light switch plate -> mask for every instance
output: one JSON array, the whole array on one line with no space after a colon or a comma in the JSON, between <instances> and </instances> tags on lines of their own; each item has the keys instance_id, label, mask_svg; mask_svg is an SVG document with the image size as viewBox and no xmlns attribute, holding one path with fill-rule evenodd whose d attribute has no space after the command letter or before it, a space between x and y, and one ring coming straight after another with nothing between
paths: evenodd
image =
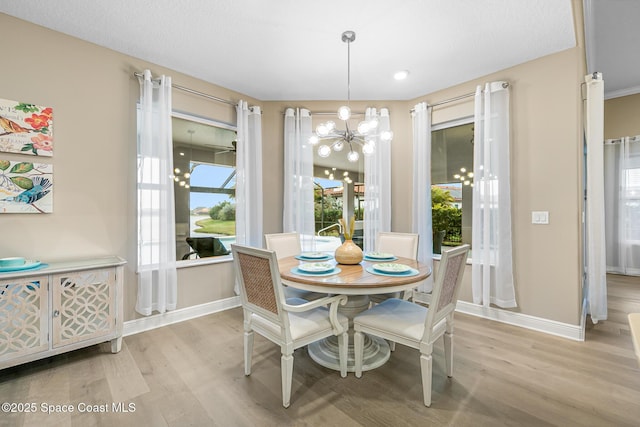
<instances>
[{"instance_id":1,"label":"light switch plate","mask_svg":"<svg viewBox=\"0 0 640 427\"><path fill-rule=\"evenodd\" d=\"M549 224L549 212L547 211L532 211L532 224Z\"/></svg>"}]
</instances>

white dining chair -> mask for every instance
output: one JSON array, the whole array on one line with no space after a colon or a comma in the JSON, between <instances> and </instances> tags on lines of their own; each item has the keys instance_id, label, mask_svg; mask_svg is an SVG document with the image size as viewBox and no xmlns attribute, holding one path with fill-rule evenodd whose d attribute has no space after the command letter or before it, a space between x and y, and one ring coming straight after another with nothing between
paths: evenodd
<instances>
[{"instance_id":1,"label":"white dining chair","mask_svg":"<svg viewBox=\"0 0 640 427\"><path fill-rule=\"evenodd\" d=\"M443 253L433 288L431 302L428 308L413 302L401 299L391 298L355 316L353 320L354 329L355 367L355 374L359 379L362 375L364 334L371 334L393 342L411 347L419 350L424 404L431 406L432 368L432 354L434 342L442 336L444 343L447 376L451 377L453 373L453 317L469 250L469 245L462 245Z\"/></svg>"},{"instance_id":2,"label":"white dining chair","mask_svg":"<svg viewBox=\"0 0 640 427\"><path fill-rule=\"evenodd\" d=\"M337 296L327 297L310 302L301 300L294 305L286 300L279 273L276 255L274 251L232 244L233 261L239 284L244 317L244 369L247 376L251 374L254 331L281 347L281 374L283 407L289 407L290 403L293 369L293 356L294 350L324 338L335 335L338 339L340 373L343 378L347 376L348 318L337 312L338 305L347 303L347 296Z\"/></svg>"},{"instance_id":3,"label":"white dining chair","mask_svg":"<svg viewBox=\"0 0 640 427\"><path fill-rule=\"evenodd\" d=\"M295 232L288 232L286 233L280 233L266 234L264 235L266 248L275 251L278 259L298 255L302 252L299 233Z\"/></svg>"},{"instance_id":4,"label":"white dining chair","mask_svg":"<svg viewBox=\"0 0 640 427\"><path fill-rule=\"evenodd\" d=\"M275 251L278 259L299 255L302 251L299 233L295 232L289 232L285 233L264 234L266 248ZM306 291L286 286L284 286L286 298L301 298L310 301L325 297L328 295L310 291Z\"/></svg>"},{"instance_id":5,"label":"white dining chair","mask_svg":"<svg viewBox=\"0 0 640 427\"><path fill-rule=\"evenodd\" d=\"M418 252L419 235L412 233L386 232L378 232L376 240L376 251L379 252L389 253L399 257L416 260ZM371 304L377 304L389 298L401 298L402 294L399 292L383 294L374 294L369 296ZM407 297L413 294L411 290L404 293Z\"/></svg>"}]
</instances>

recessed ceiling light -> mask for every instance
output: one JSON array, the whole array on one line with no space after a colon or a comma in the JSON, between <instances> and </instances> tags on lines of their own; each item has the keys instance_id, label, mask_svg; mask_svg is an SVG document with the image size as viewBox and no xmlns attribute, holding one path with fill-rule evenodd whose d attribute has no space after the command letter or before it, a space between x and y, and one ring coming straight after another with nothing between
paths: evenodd
<instances>
[{"instance_id":1,"label":"recessed ceiling light","mask_svg":"<svg viewBox=\"0 0 640 427\"><path fill-rule=\"evenodd\" d=\"M397 80L403 80L407 78L409 74L409 71L405 70L401 70L403 71L399 71L394 74L394 79Z\"/></svg>"}]
</instances>

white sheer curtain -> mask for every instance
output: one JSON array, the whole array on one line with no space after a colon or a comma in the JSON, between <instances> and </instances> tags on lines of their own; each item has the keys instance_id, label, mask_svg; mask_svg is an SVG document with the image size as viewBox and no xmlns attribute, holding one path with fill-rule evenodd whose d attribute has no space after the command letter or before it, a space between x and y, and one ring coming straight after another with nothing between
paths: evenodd
<instances>
[{"instance_id":1,"label":"white sheer curtain","mask_svg":"<svg viewBox=\"0 0 640 427\"><path fill-rule=\"evenodd\" d=\"M262 167L262 143L261 112L259 106L249 107L246 101L240 100L237 105L237 141L236 164L236 243L256 247L263 247L263 208Z\"/></svg>"},{"instance_id":2,"label":"white sheer curtain","mask_svg":"<svg viewBox=\"0 0 640 427\"><path fill-rule=\"evenodd\" d=\"M512 248L510 183L510 145L509 88L506 82L492 82L486 84L483 92L481 85L477 87L475 98L474 169L472 242L472 280L473 302L488 307L491 303L503 308L516 307L513 273Z\"/></svg>"},{"instance_id":3,"label":"white sheer curtain","mask_svg":"<svg viewBox=\"0 0 640 427\"><path fill-rule=\"evenodd\" d=\"M375 150L373 154L364 157L365 189L364 218L363 240L365 252L375 250L376 235L382 231L391 231L391 141L383 141L379 138L375 139ZM377 117L379 121L378 134L383 131L390 130L390 119L388 109L382 108L378 114L375 108L367 108L365 114L365 121Z\"/></svg>"},{"instance_id":4,"label":"white sheer curtain","mask_svg":"<svg viewBox=\"0 0 640 427\"><path fill-rule=\"evenodd\" d=\"M313 152L313 147L308 141L312 133L311 115L308 109L299 109L287 108L284 120L284 189L283 226L283 232L298 232L301 237L302 249L306 251L315 249L314 244L315 225L314 206Z\"/></svg>"},{"instance_id":5,"label":"white sheer curtain","mask_svg":"<svg viewBox=\"0 0 640 427\"><path fill-rule=\"evenodd\" d=\"M176 308L177 298L177 283L175 237L175 213L172 175L173 171L171 109L171 77L162 76L154 81L149 70L145 70L140 81L141 88L138 115L137 197L138 207L138 258L137 262L138 284L136 311L143 315L150 315L154 310L162 313Z\"/></svg>"},{"instance_id":6,"label":"white sheer curtain","mask_svg":"<svg viewBox=\"0 0 640 427\"><path fill-rule=\"evenodd\" d=\"M607 271L620 274L631 275L640 275L640 135L633 137L626 137L615 140L606 140L604 147L604 155L605 195L606 257Z\"/></svg>"},{"instance_id":7,"label":"white sheer curtain","mask_svg":"<svg viewBox=\"0 0 640 427\"><path fill-rule=\"evenodd\" d=\"M585 76L586 86L585 132L586 146L586 200L585 204L586 218L585 242L586 254L586 293L588 304L588 310L594 323L607 319L606 250L605 230L604 185L604 157L603 153L604 127L604 82L601 74L596 73Z\"/></svg>"},{"instance_id":8,"label":"white sheer curtain","mask_svg":"<svg viewBox=\"0 0 640 427\"><path fill-rule=\"evenodd\" d=\"M431 194L431 112L429 106L423 102L415 105L412 115L413 135L413 189L412 232L419 234L418 260L433 268L433 246L432 223ZM427 281L420 284L418 290L428 293L432 291L433 280L431 276Z\"/></svg>"}]
</instances>

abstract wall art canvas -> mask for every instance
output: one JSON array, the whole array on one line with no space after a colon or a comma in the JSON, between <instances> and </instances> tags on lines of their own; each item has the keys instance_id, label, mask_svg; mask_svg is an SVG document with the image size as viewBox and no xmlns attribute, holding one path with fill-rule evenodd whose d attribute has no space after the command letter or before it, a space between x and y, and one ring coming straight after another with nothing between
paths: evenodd
<instances>
[{"instance_id":1,"label":"abstract wall art canvas","mask_svg":"<svg viewBox=\"0 0 640 427\"><path fill-rule=\"evenodd\" d=\"M53 108L3 99L0 99L0 152L18 153L42 156L53 156Z\"/></svg>"},{"instance_id":2,"label":"abstract wall art canvas","mask_svg":"<svg viewBox=\"0 0 640 427\"><path fill-rule=\"evenodd\" d=\"M16 162L0 158L0 213L51 213L53 209L53 165L47 164L24 162Z\"/></svg>"}]
</instances>

